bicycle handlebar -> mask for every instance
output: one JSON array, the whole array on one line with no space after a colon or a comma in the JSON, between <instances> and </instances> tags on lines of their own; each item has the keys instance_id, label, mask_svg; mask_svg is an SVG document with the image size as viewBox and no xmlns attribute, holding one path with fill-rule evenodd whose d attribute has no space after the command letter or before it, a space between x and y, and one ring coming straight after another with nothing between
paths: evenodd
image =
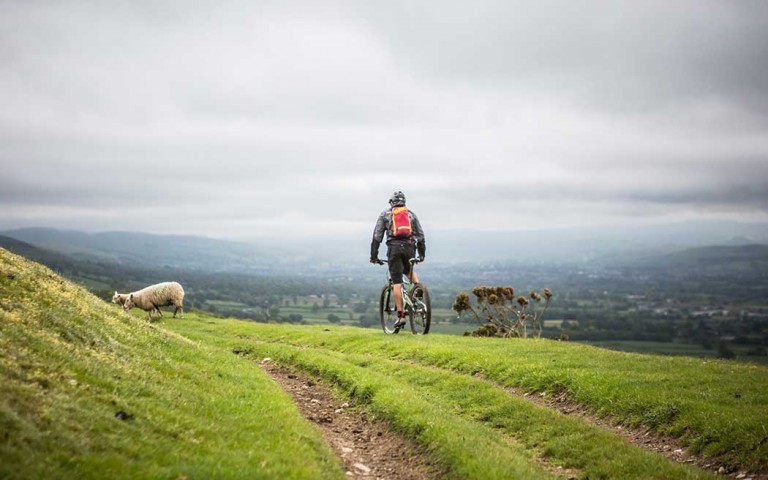
<instances>
[{"instance_id":1,"label":"bicycle handlebar","mask_svg":"<svg viewBox=\"0 0 768 480\"><path fill-rule=\"evenodd\" d=\"M408 261L413 265L421 262L424 261L417 258L412 258ZM379 259L376 259L376 263L380 265L383 265L389 263L385 260Z\"/></svg>"}]
</instances>

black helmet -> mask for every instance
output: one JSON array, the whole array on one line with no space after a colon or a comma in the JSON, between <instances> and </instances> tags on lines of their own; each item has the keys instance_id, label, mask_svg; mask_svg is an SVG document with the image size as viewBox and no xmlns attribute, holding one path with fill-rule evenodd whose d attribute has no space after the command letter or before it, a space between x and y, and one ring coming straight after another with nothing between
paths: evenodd
<instances>
[{"instance_id":1,"label":"black helmet","mask_svg":"<svg viewBox=\"0 0 768 480\"><path fill-rule=\"evenodd\" d=\"M397 191L392 194L392 195L389 200L389 204L393 206L402 206L406 204L406 198L402 191Z\"/></svg>"}]
</instances>

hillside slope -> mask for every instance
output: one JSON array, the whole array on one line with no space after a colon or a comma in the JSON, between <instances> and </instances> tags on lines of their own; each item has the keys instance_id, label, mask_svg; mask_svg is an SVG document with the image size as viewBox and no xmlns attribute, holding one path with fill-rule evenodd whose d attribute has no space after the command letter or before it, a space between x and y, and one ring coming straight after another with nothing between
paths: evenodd
<instances>
[{"instance_id":1,"label":"hillside slope","mask_svg":"<svg viewBox=\"0 0 768 480\"><path fill-rule=\"evenodd\" d=\"M0 479L60 478L344 478L342 470L315 430L300 416L291 400L259 367L230 353L212 349L129 315L58 276L46 268L0 248Z\"/></svg>"}]
</instances>

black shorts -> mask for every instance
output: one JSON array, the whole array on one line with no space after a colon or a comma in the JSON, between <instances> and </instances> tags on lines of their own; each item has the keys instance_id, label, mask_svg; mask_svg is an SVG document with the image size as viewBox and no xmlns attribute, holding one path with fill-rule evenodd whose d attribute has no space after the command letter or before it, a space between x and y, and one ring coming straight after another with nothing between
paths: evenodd
<instances>
[{"instance_id":1,"label":"black shorts","mask_svg":"<svg viewBox=\"0 0 768 480\"><path fill-rule=\"evenodd\" d=\"M395 240L388 245L387 256L390 276L394 284L399 284L403 283L403 275L408 275L411 271L411 265L409 260L414 257L416 252L415 245L405 241L399 241Z\"/></svg>"}]
</instances>

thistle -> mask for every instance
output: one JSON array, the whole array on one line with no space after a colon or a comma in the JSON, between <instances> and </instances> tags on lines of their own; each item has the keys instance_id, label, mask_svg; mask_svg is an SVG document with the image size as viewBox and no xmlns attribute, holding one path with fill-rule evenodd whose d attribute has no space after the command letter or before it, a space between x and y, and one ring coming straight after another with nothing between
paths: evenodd
<instances>
[{"instance_id":1,"label":"thistle","mask_svg":"<svg viewBox=\"0 0 768 480\"><path fill-rule=\"evenodd\" d=\"M515 290L510 286L477 286L471 289L477 300L476 308L472 306L469 293L461 292L455 297L453 308L459 315L466 311L470 312L481 325L481 329L472 334L478 336L492 336L508 338L524 338L528 336L528 326L532 327L533 336L540 337L543 325L542 318L553 295L551 290L547 288L542 289L541 293L534 291L529 292L528 297L523 295L515 297ZM533 307L529 310L532 302L541 303L542 298L546 298L541 311Z\"/></svg>"},{"instance_id":2,"label":"thistle","mask_svg":"<svg viewBox=\"0 0 768 480\"><path fill-rule=\"evenodd\" d=\"M471 309L470 301L468 293L464 292L460 292L455 299L453 306L453 310L460 314L461 313L470 309Z\"/></svg>"},{"instance_id":3,"label":"thistle","mask_svg":"<svg viewBox=\"0 0 768 480\"><path fill-rule=\"evenodd\" d=\"M479 286L473 288L473 293L478 299L482 301L488 294L487 287Z\"/></svg>"}]
</instances>

